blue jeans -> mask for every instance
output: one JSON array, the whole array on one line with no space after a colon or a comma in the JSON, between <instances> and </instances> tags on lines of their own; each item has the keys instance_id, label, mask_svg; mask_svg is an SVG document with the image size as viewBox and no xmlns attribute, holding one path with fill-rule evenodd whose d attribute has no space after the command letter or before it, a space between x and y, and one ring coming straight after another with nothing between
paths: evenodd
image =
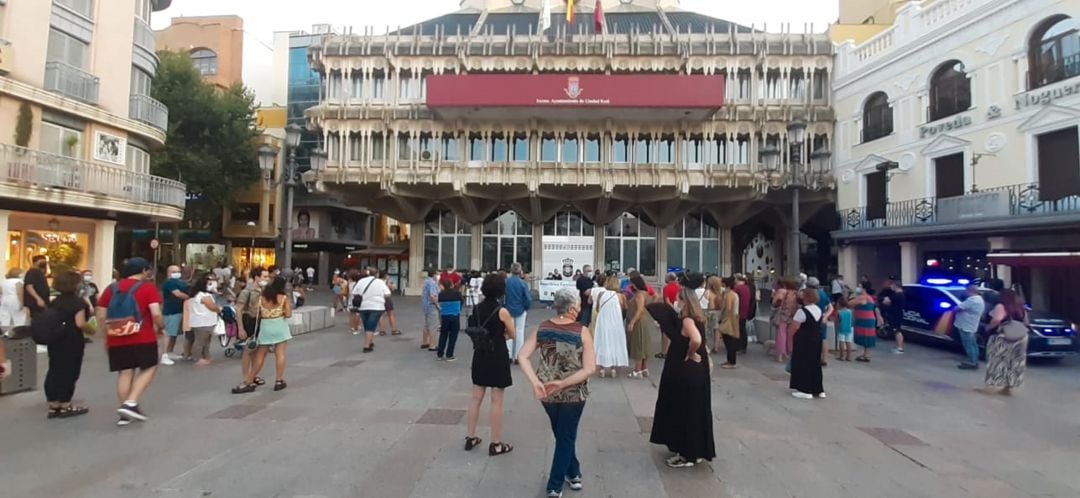
<instances>
[{"instance_id":1,"label":"blue jeans","mask_svg":"<svg viewBox=\"0 0 1080 498\"><path fill-rule=\"evenodd\" d=\"M446 357L453 357L460 327L460 315L442 315L437 352L437 356L441 358L444 357L444 351Z\"/></svg>"},{"instance_id":2,"label":"blue jeans","mask_svg":"<svg viewBox=\"0 0 1080 498\"><path fill-rule=\"evenodd\" d=\"M360 317L362 325L365 332L370 333L376 332L381 317L384 312L381 310L360 310Z\"/></svg>"},{"instance_id":3,"label":"blue jeans","mask_svg":"<svg viewBox=\"0 0 1080 498\"><path fill-rule=\"evenodd\" d=\"M585 403L542 403L550 421L555 441L552 465L546 489L548 491L561 491L566 478L582 477L579 461L576 456L576 442L578 427Z\"/></svg>"},{"instance_id":4,"label":"blue jeans","mask_svg":"<svg viewBox=\"0 0 1080 498\"><path fill-rule=\"evenodd\" d=\"M961 340L964 350L968 357L968 360L970 364L978 365L979 351L975 332L968 332L958 329L957 328L957 333Z\"/></svg>"}]
</instances>

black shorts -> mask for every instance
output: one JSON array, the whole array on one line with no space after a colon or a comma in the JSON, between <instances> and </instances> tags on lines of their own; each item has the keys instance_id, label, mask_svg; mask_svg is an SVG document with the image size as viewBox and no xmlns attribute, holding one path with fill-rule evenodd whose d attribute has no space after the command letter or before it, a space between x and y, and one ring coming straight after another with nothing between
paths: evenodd
<instances>
[{"instance_id":1,"label":"black shorts","mask_svg":"<svg viewBox=\"0 0 1080 498\"><path fill-rule=\"evenodd\" d=\"M394 310L394 305L392 299L388 297L388 298L385 299L385 311L389 312Z\"/></svg>"},{"instance_id":2,"label":"black shorts","mask_svg":"<svg viewBox=\"0 0 1080 498\"><path fill-rule=\"evenodd\" d=\"M108 357L111 372L116 372L124 370L137 369L143 370L156 366L159 360L157 343L151 343L122 346L108 348Z\"/></svg>"}]
</instances>

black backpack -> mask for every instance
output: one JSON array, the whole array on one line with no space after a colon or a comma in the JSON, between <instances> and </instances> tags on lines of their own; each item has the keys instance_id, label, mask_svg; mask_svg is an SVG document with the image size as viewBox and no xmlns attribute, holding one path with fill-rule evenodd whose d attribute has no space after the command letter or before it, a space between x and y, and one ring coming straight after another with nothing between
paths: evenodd
<instances>
[{"instance_id":1,"label":"black backpack","mask_svg":"<svg viewBox=\"0 0 1080 498\"><path fill-rule=\"evenodd\" d=\"M474 351L491 352L495 350L496 343L492 338L486 327L491 318L498 315L502 306L497 306L493 312L480 324L478 317L476 321L479 325L466 327L465 332L467 336L471 339L473 343ZM475 310L473 315L476 316Z\"/></svg>"},{"instance_id":2,"label":"black backpack","mask_svg":"<svg viewBox=\"0 0 1080 498\"><path fill-rule=\"evenodd\" d=\"M53 307L49 307L33 316L30 324L31 336L35 343L41 345L49 345L58 342L64 335L67 331L71 317L65 317L59 309Z\"/></svg>"}]
</instances>

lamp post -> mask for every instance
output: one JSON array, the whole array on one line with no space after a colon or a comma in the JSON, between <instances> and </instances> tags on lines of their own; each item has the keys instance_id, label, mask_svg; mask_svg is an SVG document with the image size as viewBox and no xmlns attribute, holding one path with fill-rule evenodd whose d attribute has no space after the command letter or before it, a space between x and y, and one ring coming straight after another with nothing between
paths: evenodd
<instances>
[{"instance_id":1,"label":"lamp post","mask_svg":"<svg viewBox=\"0 0 1080 498\"><path fill-rule=\"evenodd\" d=\"M292 214L294 202L295 188L299 185L297 181L298 165L296 161L296 151L300 143L303 128L294 123L285 127L286 135L285 144L289 151L289 157L282 176L279 180L279 184L283 184L286 189L286 208L283 216L284 220L283 229L284 246L283 250L284 256L279 268L292 269ZM320 148L310 152L310 170L317 173L324 169L328 157L327 153Z\"/></svg>"},{"instance_id":2,"label":"lamp post","mask_svg":"<svg viewBox=\"0 0 1080 498\"><path fill-rule=\"evenodd\" d=\"M782 181L778 188L790 188L792 192L791 217L791 227L787 272L791 276L798 275L800 268L801 241L800 204L801 188L816 190L822 187L818 181L828 173L828 164L831 154L824 146L805 157L805 142L806 122L796 118L787 125L789 164L788 171L782 171L779 161L782 156L781 150L773 145L768 145L762 149L760 153L770 176L777 175Z\"/></svg>"}]
</instances>

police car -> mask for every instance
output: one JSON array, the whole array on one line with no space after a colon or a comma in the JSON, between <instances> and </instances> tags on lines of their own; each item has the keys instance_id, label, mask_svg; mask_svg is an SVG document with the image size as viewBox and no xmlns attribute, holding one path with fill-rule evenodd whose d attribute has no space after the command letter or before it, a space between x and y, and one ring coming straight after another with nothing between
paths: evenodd
<instances>
[{"instance_id":1,"label":"police car","mask_svg":"<svg viewBox=\"0 0 1080 498\"><path fill-rule=\"evenodd\" d=\"M962 343L952 328L945 336L934 332L947 311L953 310L967 297L965 286L970 282L966 279L928 279L922 284L903 285L905 302L903 312L902 328L908 338L925 338L929 342L943 344L962 352ZM1057 358L1075 355L1080 344L1076 336L1076 327L1063 317L1050 313L1029 310L1029 330L1028 357ZM996 293L988 289L980 289L987 306L976 337L980 348L983 352L989 335L984 330L993 304L997 302Z\"/></svg>"}]
</instances>

